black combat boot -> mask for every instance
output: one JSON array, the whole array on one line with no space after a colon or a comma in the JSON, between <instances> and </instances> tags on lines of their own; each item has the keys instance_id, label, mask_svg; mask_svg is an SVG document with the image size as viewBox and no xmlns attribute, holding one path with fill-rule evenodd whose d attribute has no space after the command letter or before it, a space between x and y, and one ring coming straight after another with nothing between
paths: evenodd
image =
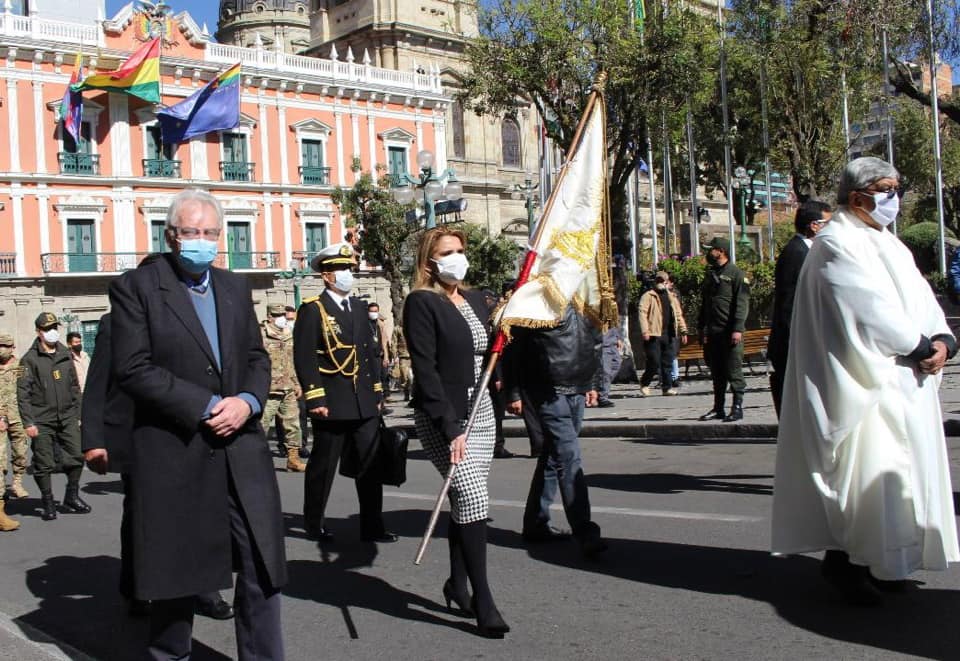
<instances>
[{"instance_id":1,"label":"black combat boot","mask_svg":"<svg viewBox=\"0 0 960 661\"><path fill-rule=\"evenodd\" d=\"M725 393L714 393L714 404L713 409L699 418L700 421L723 420L725 416L724 409L724 405Z\"/></svg>"},{"instance_id":2,"label":"black combat boot","mask_svg":"<svg viewBox=\"0 0 960 661\"><path fill-rule=\"evenodd\" d=\"M41 516L44 521L49 521L57 519L57 512L56 505L52 493L48 491L41 494L43 511Z\"/></svg>"},{"instance_id":3,"label":"black combat boot","mask_svg":"<svg viewBox=\"0 0 960 661\"><path fill-rule=\"evenodd\" d=\"M743 417L742 403L743 399L743 395L734 393L733 403L730 412L723 420L725 422L732 422L741 420Z\"/></svg>"},{"instance_id":4,"label":"black combat boot","mask_svg":"<svg viewBox=\"0 0 960 661\"><path fill-rule=\"evenodd\" d=\"M79 486L76 484L68 484L66 490L62 506L70 512L84 514L91 512L92 508L79 497Z\"/></svg>"}]
</instances>

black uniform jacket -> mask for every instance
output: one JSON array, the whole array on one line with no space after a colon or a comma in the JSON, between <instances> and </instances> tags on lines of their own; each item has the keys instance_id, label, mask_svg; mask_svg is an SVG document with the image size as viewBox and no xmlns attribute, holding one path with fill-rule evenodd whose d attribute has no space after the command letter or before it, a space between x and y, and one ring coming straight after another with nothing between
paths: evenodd
<instances>
[{"instance_id":1,"label":"black uniform jacket","mask_svg":"<svg viewBox=\"0 0 960 661\"><path fill-rule=\"evenodd\" d=\"M257 418L252 416L238 433L224 440L207 431L202 419L212 395L230 396L247 391L264 406L271 380L270 360L263 347L249 286L243 276L211 268L211 285L215 297L220 349L220 369L185 286L175 270L171 255L124 274L110 286L113 377L135 403L129 474L136 485L132 498L133 548L137 599L170 599L231 587L232 558L228 497L228 467L255 544L274 588L287 582L281 507L273 462Z\"/></svg>"},{"instance_id":2,"label":"black uniform jacket","mask_svg":"<svg viewBox=\"0 0 960 661\"><path fill-rule=\"evenodd\" d=\"M107 449L109 471L125 473L129 471L130 439L133 427L134 409L133 401L119 388L111 373L112 355L111 313L107 313L100 319L94 352L88 371L83 397L81 420L81 447L83 452L94 449Z\"/></svg>"},{"instance_id":3,"label":"black uniform jacket","mask_svg":"<svg viewBox=\"0 0 960 661\"><path fill-rule=\"evenodd\" d=\"M50 424L58 422L78 419L80 412L80 392L79 381L68 349L62 344L58 342L54 353L47 353L41 348L40 338L36 338L29 349L20 359L22 371L17 383L17 396L21 419L24 427L46 423Z\"/></svg>"},{"instance_id":4,"label":"black uniform jacket","mask_svg":"<svg viewBox=\"0 0 960 661\"><path fill-rule=\"evenodd\" d=\"M776 372L782 373L786 367L790 327L793 306L798 278L809 249L803 237L796 234L785 246L777 260L775 270L775 286L772 321L768 349L768 356Z\"/></svg>"},{"instance_id":5,"label":"black uniform jacket","mask_svg":"<svg viewBox=\"0 0 960 661\"><path fill-rule=\"evenodd\" d=\"M318 297L306 300L299 309L294 330L294 359L297 376L302 388L307 409L326 407L329 412L326 420L358 420L379 416L378 406L382 398L381 367L374 344L368 317L366 301L349 296L350 314L344 310L325 292ZM362 457L367 455L363 448L358 448Z\"/></svg>"},{"instance_id":6,"label":"black uniform jacket","mask_svg":"<svg viewBox=\"0 0 960 661\"><path fill-rule=\"evenodd\" d=\"M469 408L468 389L475 385L472 335L466 320L446 296L429 290L414 290L406 297L403 315L403 332L409 350L414 376L413 405L429 416L437 430L450 440L462 434L462 421L468 416ZM486 322L489 312L483 294L474 290L463 290L459 293L466 299L481 322Z\"/></svg>"}]
</instances>

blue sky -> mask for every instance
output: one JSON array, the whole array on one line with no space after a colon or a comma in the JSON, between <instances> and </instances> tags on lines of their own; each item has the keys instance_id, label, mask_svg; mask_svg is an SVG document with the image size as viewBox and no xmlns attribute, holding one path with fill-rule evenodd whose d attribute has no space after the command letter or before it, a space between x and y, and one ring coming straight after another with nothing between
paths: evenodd
<instances>
[{"instance_id":1,"label":"blue sky","mask_svg":"<svg viewBox=\"0 0 960 661\"><path fill-rule=\"evenodd\" d=\"M205 21L212 35L216 30L216 26L219 4L219 0L195 0L191 2L186 2L175 0L167 0L167 4L171 6L175 14L179 14L182 10L187 10L200 27ZM106 13L109 18L113 16L130 0L106 0Z\"/></svg>"}]
</instances>

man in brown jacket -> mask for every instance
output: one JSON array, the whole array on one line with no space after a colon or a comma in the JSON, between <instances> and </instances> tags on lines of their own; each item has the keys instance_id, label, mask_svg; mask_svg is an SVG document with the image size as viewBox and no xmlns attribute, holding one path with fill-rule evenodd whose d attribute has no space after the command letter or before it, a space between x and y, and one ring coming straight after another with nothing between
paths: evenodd
<instances>
[{"instance_id":1,"label":"man in brown jacket","mask_svg":"<svg viewBox=\"0 0 960 661\"><path fill-rule=\"evenodd\" d=\"M670 278L666 271L656 272L655 287L643 294L640 300L640 322L643 339L646 362L645 370L641 378L641 392L645 397L650 394L649 386L655 375L659 374L661 388L664 395L677 395L677 389L672 388L671 371L674 354L674 338L679 336L682 344L686 344L687 336L687 327L679 300L668 286Z\"/></svg>"}]
</instances>

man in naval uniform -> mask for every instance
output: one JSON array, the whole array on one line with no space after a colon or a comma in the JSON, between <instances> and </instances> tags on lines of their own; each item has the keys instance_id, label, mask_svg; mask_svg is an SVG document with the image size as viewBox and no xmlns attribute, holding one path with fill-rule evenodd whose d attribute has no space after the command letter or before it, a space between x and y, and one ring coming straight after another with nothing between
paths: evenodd
<instances>
[{"instance_id":1,"label":"man in naval uniform","mask_svg":"<svg viewBox=\"0 0 960 661\"><path fill-rule=\"evenodd\" d=\"M304 513L305 527L309 536L321 542L333 542L333 535L325 526L325 510L339 462L343 456L342 473L355 477L359 503L362 540L368 542L396 542L397 536L385 530L382 518L382 484L375 464L380 414L383 397L380 362L376 354L365 302L349 295L353 284L354 251L348 243L340 243L322 250L311 262L311 267L321 275L326 288L320 296L305 300L298 311L294 332L294 359L296 372L314 428L314 448L307 465L305 480Z\"/></svg>"}]
</instances>

